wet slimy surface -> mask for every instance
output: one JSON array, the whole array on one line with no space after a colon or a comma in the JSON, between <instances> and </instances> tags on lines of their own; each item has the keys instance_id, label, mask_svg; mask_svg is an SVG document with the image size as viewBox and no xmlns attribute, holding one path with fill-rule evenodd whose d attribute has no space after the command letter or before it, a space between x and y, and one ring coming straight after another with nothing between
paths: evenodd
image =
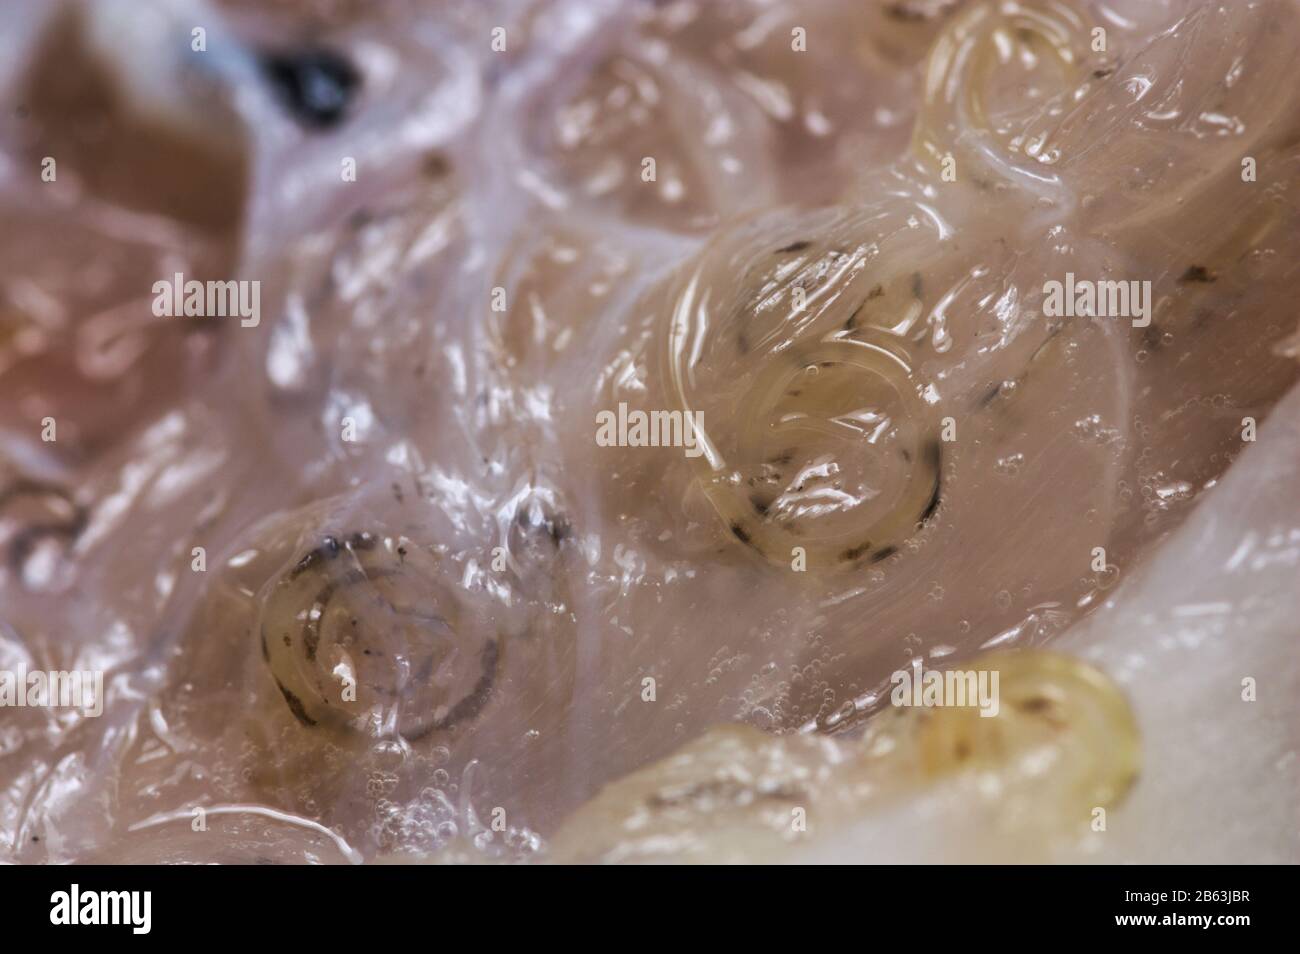
<instances>
[{"instance_id":1,"label":"wet slimy surface","mask_svg":"<svg viewBox=\"0 0 1300 954\"><path fill-rule=\"evenodd\" d=\"M1138 749L1165 685L1204 685L1107 656L1102 673L1040 650L1109 608L1151 561L1201 559L1178 530L1201 509L1297 379L1294 314L1300 114L1287 96L1300 26L1292 3L1013 3L449 3L435 16L403 4L221 3L203 7L212 56L188 53L190 16L166 4L105 2L55 16L23 2L1 14L0 202L12 227L0 235L0 666L103 672L104 713L13 709L0 722L0 855L19 861L433 858L631 860L660 852L625 831L630 817L672 837L671 857L802 849L790 812L805 807L808 825L869 825L948 790L1030 844L1044 831L1089 842L1093 808L1121 815L1164 754ZM969 669L1004 651L1001 712L894 710L889 681L898 672ZM260 283L258 319L156 314L150 289L175 277ZM1251 515L1240 547L1289 560L1295 514ZM190 838L182 819L210 808L218 838ZM1214 705L1240 695L1229 655Z\"/></svg>"}]
</instances>

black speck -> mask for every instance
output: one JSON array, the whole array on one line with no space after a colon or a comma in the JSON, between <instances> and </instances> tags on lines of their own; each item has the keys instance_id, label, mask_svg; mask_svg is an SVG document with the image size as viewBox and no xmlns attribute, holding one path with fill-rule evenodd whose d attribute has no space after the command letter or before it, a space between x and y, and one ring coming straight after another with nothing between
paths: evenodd
<instances>
[{"instance_id":1,"label":"black speck","mask_svg":"<svg viewBox=\"0 0 1300 954\"><path fill-rule=\"evenodd\" d=\"M318 567L328 560L332 560L338 555L340 547L337 539L332 536L326 536L322 545L306 554L294 567L289 576L290 580L294 579L304 572Z\"/></svg>"},{"instance_id":2,"label":"black speck","mask_svg":"<svg viewBox=\"0 0 1300 954\"><path fill-rule=\"evenodd\" d=\"M342 121L360 86L360 75L350 61L338 53L322 48L264 54L262 61L263 71L273 85L282 102L300 124L319 130L334 127Z\"/></svg>"},{"instance_id":3,"label":"black speck","mask_svg":"<svg viewBox=\"0 0 1300 954\"><path fill-rule=\"evenodd\" d=\"M1161 350L1164 345L1162 338L1162 330L1153 322L1143 329L1141 335L1144 346L1153 351Z\"/></svg>"},{"instance_id":4,"label":"black speck","mask_svg":"<svg viewBox=\"0 0 1300 954\"><path fill-rule=\"evenodd\" d=\"M446 156L440 152L434 151L425 156L422 166L424 174L430 178L437 179L445 177L450 171L451 165Z\"/></svg>"},{"instance_id":5,"label":"black speck","mask_svg":"<svg viewBox=\"0 0 1300 954\"><path fill-rule=\"evenodd\" d=\"M811 246L811 242L807 240L800 240L792 243L777 250L777 254L793 253L805 250Z\"/></svg>"},{"instance_id":6,"label":"black speck","mask_svg":"<svg viewBox=\"0 0 1300 954\"><path fill-rule=\"evenodd\" d=\"M844 550L841 555L841 559L846 562L853 562L869 551L871 547L871 542L867 541L859 545Z\"/></svg>"},{"instance_id":7,"label":"black speck","mask_svg":"<svg viewBox=\"0 0 1300 954\"><path fill-rule=\"evenodd\" d=\"M557 517L546 524L546 529L551 539L553 545L558 548L562 542L571 535L571 528L567 520L562 517Z\"/></svg>"},{"instance_id":8,"label":"black speck","mask_svg":"<svg viewBox=\"0 0 1300 954\"><path fill-rule=\"evenodd\" d=\"M553 513L548 506L545 513L537 513L530 510L521 510L516 514L515 524L528 533L542 533L549 539L553 547L558 549L562 542L570 536L572 531L569 522L563 513Z\"/></svg>"},{"instance_id":9,"label":"black speck","mask_svg":"<svg viewBox=\"0 0 1300 954\"><path fill-rule=\"evenodd\" d=\"M888 558L898 552L898 547L890 545L883 548L872 556L871 562L874 564L882 561Z\"/></svg>"},{"instance_id":10,"label":"black speck","mask_svg":"<svg viewBox=\"0 0 1300 954\"><path fill-rule=\"evenodd\" d=\"M730 528L731 532L735 535L738 540L747 545L751 544L751 537L743 528L739 523L731 523Z\"/></svg>"},{"instance_id":11,"label":"black speck","mask_svg":"<svg viewBox=\"0 0 1300 954\"><path fill-rule=\"evenodd\" d=\"M1183 274L1179 279L1179 283L1214 283L1217 279L1217 275L1205 267L1200 265L1191 265Z\"/></svg>"}]
</instances>

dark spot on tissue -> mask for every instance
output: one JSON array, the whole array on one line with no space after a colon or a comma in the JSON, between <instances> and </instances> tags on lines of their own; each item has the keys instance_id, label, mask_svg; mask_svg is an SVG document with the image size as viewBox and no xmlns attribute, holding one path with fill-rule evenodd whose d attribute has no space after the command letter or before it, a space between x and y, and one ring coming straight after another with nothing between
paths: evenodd
<instances>
[{"instance_id":1,"label":"dark spot on tissue","mask_svg":"<svg viewBox=\"0 0 1300 954\"><path fill-rule=\"evenodd\" d=\"M325 130L338 125L344 118L360 86L360 75L350 61L340 54L324 49L308 49L263 54L262 67L281 101L298 123L316 130Z\"/></svg>"},{"instance_id":2,"label":"dark spot on tissue","mask_svg":"<svg viewBox=\"0 0 1300 954\"><path fill-rule=\"evenodd\" d=\"M1200 265L1191 265L1183 274L1179 279L1179 283L1214 283L1217 279L1217 275L1205 267Z\"/></svg>"}]
</instances>

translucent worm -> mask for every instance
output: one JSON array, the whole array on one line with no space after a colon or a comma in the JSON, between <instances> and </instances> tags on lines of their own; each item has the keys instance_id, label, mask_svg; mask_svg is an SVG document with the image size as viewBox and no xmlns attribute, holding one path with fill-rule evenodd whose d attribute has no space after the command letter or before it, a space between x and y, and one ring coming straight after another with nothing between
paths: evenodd
<instances>
[{"instance_id":1,"label":"translucent worm","mask_svg":"<svg viewBox=\"0 0 1300 954\"><path fill-rule=\"evenodd\" d=\"M436 557L406 540L382 539L363 531L341 539L330 537L303 557L273 585L262 612L261 651L287 707L303 726L362 729L379 736L395 732L411 741L434 731L451 731L473 720L487 704L495 682L499 652L497 635L458 613L454 597L437 586Z\"/></svg>"}]
</instances>

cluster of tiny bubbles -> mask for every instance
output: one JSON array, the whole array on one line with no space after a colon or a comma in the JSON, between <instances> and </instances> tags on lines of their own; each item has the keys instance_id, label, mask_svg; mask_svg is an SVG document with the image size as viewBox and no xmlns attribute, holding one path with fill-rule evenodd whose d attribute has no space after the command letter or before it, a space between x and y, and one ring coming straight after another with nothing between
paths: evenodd
<instances>
[{"instance_id":1,"label":"cluster of tiny bubbles","mask_svg":"<svg viewBox=\"0 0 1300 954\"><path fill-rule=\"evenodd\" d=\"M399 780L397 773L376 771L368 776L365 787L367 796L373 799L379 799L392 794L396 790Z\"/></svg>"},{"instance_id":2,"label":"cluster of tiny bubbles","mask_svg":"<svg viewBox=\"0 0 1300 954\"><path fill-rule=\"evenodd\" d=\"M759 705L753 705L746 710L741 718L742 722L762 731L773 731L777 726L777 716L773 709Z\"/></svg>"},{"instance_id":3,"label":"cluster of tiny bubbles","mask_svg":"<svg viewBox=\"0 0 1300 954\"><path fill-rule=\"evenodd\" d=\"M1074 433L1084 443L1104 445L1120 441L1123 437L1118 429L1106 425L1100 415L1092 414L1074 421Z\"/></svg>"},{"instance_id":4,"label":"cluster of tiny bubbles","mask_svg":"<svg viewBox=\"0 0 1300 954\"><path fill-rule=\"evenodd\" d=\"M379 798L374 805L375 821L372 831L372 839L382 851L431 851L441 849L457 837L460 831L457 809L445 791L433 787L426 787L420 791L418 797L408 804L398 804L386 798Z\"/></svg>"},{"instance_id":5,"label":"cluster of tiny bubbles","mask_svg":"<svg viewBox=\"0 0 1300 954\"><path fill-rule=\"evenodd\" d=\"M1005 610L1011 607L1013 600L1011 593L1004 589L997 592L994 598L995 604L1001 609Z\"/></svg>"},{"instance_id":6,"label":"cluster of tiny bubbles","mask_svg":"<svg viewBox=\"0 0 1300 954\"><path fill-rule=\"evenodd\" d=\"M1009 455L999 458L996 462L994 469L997 474L1004 477L1013 477L1018 475L1022 466L1024 461L1024 453L1016 452Z\"/></svg>"},{"instance_id":7,"label":"cluster of tiny bubbles","mask_svg":"<svg viewBox=\"0 0 1300 954\"><path fill-rule=\"evenodd\" d=\"M789 682L783 680L777 683L772 703L769 710L773 721L773 726L778 729L786 720L786 701L789 697L791 687Z\"/></svg>"},{"instance_id":8,"label":"cluster of tiny bubbles","mask_svg":"<svg viewBox=\"0 0 1300 954\"><path fill-rule=\"evenodd\" d=\"M496 832L482 823L471 806L458 807L456 796L460 786L448 783L446 769L438 769L433 774L433 784L423 787L411 802L400 803L388 797L377 797L374 802L374 820L370 834L377 848L383 853L427 853L440 851L458 842L464 842L493 860L520 860L540 851L543 845L540 836L526 827L510 826Z\"/></svg>"},{"instance_id":9,"label":"cluster of tiny bubbles","mask_svg":"<svg viewBox=\"0 0 1300 954\"><path fill-rule=\"evenodd\" d=\"M707 665L708 673L705 683L708 686L716 685L720 678L726 673L739 668L744 661L745 656L738 654L729 654L729 647L723 646L712 656Z\"/></svg>"},{"instance_id":10,"label":"cluster of tiny bubbles","mask_svg":"<svg viewBox=\"0 0 1300 954\"><path fill-rule=\"evenodd\" d=\"M747 689L742 697L739 719L744 723L766 732L776 727L776 716L772 715L772 710L766 706L762 706L755 700L753 690Z\"/></svg>"},{"instance_id":11,"label":"cluster of tiny bubbles","mask_svg":"<svg viewBox=\"0 0 1300 954\"><path fill-rule=\"evenodd\" d=\"M472 841L476 849L491 857L499 859L522 859L535 854L541 850L543 843L539 835L526 827L511 826L502 831L483 830L474 835Z\"/></svg>"}]
</instances>

